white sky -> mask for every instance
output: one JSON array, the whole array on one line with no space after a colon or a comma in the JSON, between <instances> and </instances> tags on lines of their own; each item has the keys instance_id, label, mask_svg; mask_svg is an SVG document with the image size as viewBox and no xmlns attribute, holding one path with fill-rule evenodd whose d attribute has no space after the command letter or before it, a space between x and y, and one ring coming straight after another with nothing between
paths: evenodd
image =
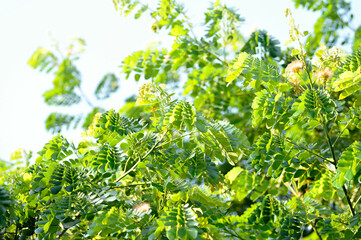
<instances>
[{"instance_id":1,"label":"white sky","mask_svg":"<svg viewBox=\"0 0 361 240\"><path fill-rule=\"evenodd\" d=\"M41 151L43 145L52 138L52 134L46 132L44 122L50 112L57 111L57 107L50 107L45 104L42 95L47 90L51 88L52 76L30 68L27 64L28 59L39 46L50 46L49 30L59 42L65 44L69 38L78 37L85 39L87 46L77 65L82 74L82 85L86 94L91 98L97 84L105 73L114 72L119 76L120 70L119 66L122 60L129 54L135 51L144 49L147 43L159 40L169 44L169 38L163 34L159 35L153 33L150 28L152 22L148 16L135 20L131 17L125 18L120 16L115 10L111 0L0 0L0 120L0 159L8 160L12 152L20 147L35 152ZM303 30L312 31L313 24L317 18L315 14L298 9L294 10L292 0L228 0L226 5L236 7L238 11L246 20L243 30L246 37L256 27L264 29L284 43L288 37L288 24L284 16L284 10L288 7L292 9L296 20ZM113 108L117 110L122 106L125 98L136 92L140 84L130 80L124 80L121 76L120 89L110 100L103 102L103 107L107 109ZM203 19L204 10L209 7L209 0L184 0L185 6L189 10L189 14L197 23ZM71 141L77 141L82 129L63 134ZM361 13L361 0L353 0L353 13ZM89 111L89 107L84 104L77 107ZM360 16L356 15L354 23L361 23Z\"/></svg>"}]
</instances>

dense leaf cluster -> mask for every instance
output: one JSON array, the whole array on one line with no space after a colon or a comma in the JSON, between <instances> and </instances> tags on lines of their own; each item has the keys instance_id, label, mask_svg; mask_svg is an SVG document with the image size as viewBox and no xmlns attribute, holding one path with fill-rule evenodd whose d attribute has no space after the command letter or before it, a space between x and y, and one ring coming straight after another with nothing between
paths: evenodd
<instances>
[{"instance_id":1,"label":"dense leaf cluster","mask_svg":"<svg viewBox=\"0 0 361 240\"><path fill-rule=\"evenodd\" d=\"M203 37L197 36L183 6L172 0L160 0L155 7L146 5L143 1L113 0L116 9L125 15L134 14L135 19L148 12L154 21L152 27L154 31L165 31L175 38L171 49L153 47L130 54L121 64L122 73L127 79L146 80L136 97L131 97L120 110L104 110L91 103L81 89L81 76L74 64L85 43L79 39L70 45L66 57L61 57L49 50L39 48L29 60L30 66L54 74L53 89L44 93L45 102L50 105L71 106L83 100L93 109L85 117L68 114L52 113L47 120L47 128L59 133L48 142L31 162L32 153L20 149L12 154L11 163L0 161L0 239L334 239L361 239L360 209L361 147L361 95L359 90L361 75L361 49L344 59L336 48L319 48L318 41L315 46L317 50L312 61L307 57L313 52L300 41L308 33L301 33L287 9L286 14L290 22L290 41L299 46L282 51L277 40L263 30L256 30L246 41L240 32L240 26L244 20L234 10L215 1L205 14ZM118 76L108 73L99 83L94 93L98 100L107 99L119 89ZM59 132L83 122L83 140L76 144L69 141ZM324 7L310 1L294 1L314 10Z\"/></svg>"}]
</instances>

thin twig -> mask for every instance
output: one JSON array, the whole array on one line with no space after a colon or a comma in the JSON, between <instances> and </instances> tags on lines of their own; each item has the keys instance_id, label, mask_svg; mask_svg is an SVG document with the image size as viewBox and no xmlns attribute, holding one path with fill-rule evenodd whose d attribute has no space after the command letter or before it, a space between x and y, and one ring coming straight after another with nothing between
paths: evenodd
<instances>
[{"instance_id":1,"label":"thin twig","mask_svg":"<svg viewBox=\"0 0 361 240\"><path fill-rule=\"evenodd\" d=\"M228 66L228 65L227 61L222 60L222 59L207 49L203 47L199 41L198 41L196 36L193 30L193 28L184 12L182 12L183 15L192 35L193 35L193 39L191 38L193 40L197 43L198 47L202 48L201 49L206 51L206 52L214 57L223 64L223 65Z\"/></svg>"},{"instance_id":2,"label":"thin twig","mask_svg":"<svg viewBox=\"0 0 361 240\"><path fill-rule=\"evenodd\" d=\"M87 97L83 91L82 90L80 86L78 86L79 91L81 95L86 102L91 108L95 108L95 107Z\"/></svg>"},{"instance_id":3,"label":"thin twig","mask_svg":"<svg viewBox=\"0 0 361 240\"><path fill-rule=\"evenodd\" d=\"M14 236L14 240L17 240L18 238L18 225L16 225L15 235Z\"/></svg>"},{"instance_id":4,"label":"thin twig","mask_svg":"<svg viewBox=\"0 0 361 240\"><path fill-rule=\"evenodd\" d=\"M60 234L59 235L57 239L60 239L65 233L68 229L69 228L64 228Z\"/></svg>"},{"instance_id":5,"label":"thin twig","mask_svg":"<svg viewBox=\"0 0 361 240\"><path fill-rule=\"evenodd\" d=\"M307 65L306 59L303 55L302 60L304 64L304 68L307 74L307 76L309 80L311 87L312 90L314 88L311 76Z\"/></svg>"},{"instance_id":6,"label":"thin twig","mask_svg":"<svg viewBox=\"0 0 361 240\"><path fill-rule=\"evenodd\" d=\"M312 223L312 227L314 231L315 231L317 235L320 240L324 240L323 239L321 235L318 231L315 225L315 224Z\"/></svg>"},{"instance_id":7,"label":"thin twig","mask_svg":"<svg viewBox=\"0 0 361 240\"><path fill-rule=\"evenodd\" d=\"M332 155L333 161L335 163L333 163L336 169L338 168L337 165L338 162L336 157L332 142L331 141L330 137L328 133L327 122L323 121L322 120L322 116L321 119L325 135L326 135L327 141ZM355 212L346 188L344 184L342 187L342 188L346 198L348 204L351 212L353 216L355 216Z\"/></svg>"},{"instance_id":8,"label":"thin twig","mask_svg":"<svg viewBox=\"0 0 361 240\"><path fill-rule=\"evenodd\" d=\"M355 208L358 203L361 199L361 194L359 197L355 202L353 207Z\"/></svg>"},{"instance_id":9,"label":"thin twig","mask_svg":"<svg viewBox=\"0 0 361 240\"><path fill-rule=\"evenodd\" d=\"M131 184L123 185L115 186L111 186L109 187L113 189L117 188L121 188L132 187L136 186L149 185L153 183L151 182L146 182L144 183L139 183Z\"/></svg>"},{"instance_id":10,"label":"thin twig","mask_svg":"<svg viewBox=\"0 0 361 240\"><path fill-rule=\"evenodd\" d=\"M230 235L239 239L243 240L243 238L237 234L235 233L234 233L226 228L223 229Z\"/></svg>"},{"instance_id":11,"label":"thin twig","mask_svg":"<svg viewBox=\"0 0 361 240\"><path fill-rule=\"evenodd\" d=\"M307 148L300 145L299 145L291 140L287 138L284 139L289 142L290 143L291 143L297 147L298 147L318 157L330 163L334 164L334 162L329 160L328 159L313 151Z\"/></svg>"},{"instance_id":12,"label":"thin twig","mask_svg":"<svg viewBox=\"0 0 361 240\"><path fill-rule=\"evenodd\" d=\"M189 132L189 133L182 135L168 141L161 144L156 147L156 149L157 149L172 142L176 141L190 135L194 133L195 132Z\"/></svg>"},{"instance_id":13,"label":"thin twig","mask_svg":"<svg viewBox=\"0 0 361 240\"><path fill-rule=\"evenodd\" d=\"M335 141L333 142L332 146L334 147L336 143L339 139L343 133L347 128L349 125L353 120L355 116L355 114L351 119L345 126L344 128L337 137Z\"/></svg>"},{"instance_id":14,"label":"thin twig","mask_svg":"<svg viewBox=\"0 0 361 240\"><path fill-rule=\"evenodd\" d=\"M59 234L57 239L60 239L65 233L68 229L71 229L69 228L64 228L60 234ZM81 213L79 212L75 215L74 220L80 217L81 215Z\"/></svg>"},{"instance_id":15,"label":"thin twig","mask_svg":"<svg viewBox=\"0 0 361 240\"><path fill-rule=\"evenodd\" d=\"M335 12L337 17L338 17L342 24L343 24L347 27L354 32L356 32L356 29L353 27L349 25L349 23L344 21L341 17L342 16L338 16L340 15L336 13L338 12Z\"/></svg>"},{"instance_id":16,"label":"thin twig","mask_svg":"<svg viewBox=\"0 0 361 240\"><path fill-rule=\"evenodd\" d=\"M152 147L143 157L139 157L139 160L127 171L117 179L116 178L115 182L118 182L125 177L131 172L134 171L138 164L143 160L148 157L148 156L156 147L161 141L165 135L168 131L169 130L165 131L160 140L155 143Z\"/></svg>"}]
</instances>

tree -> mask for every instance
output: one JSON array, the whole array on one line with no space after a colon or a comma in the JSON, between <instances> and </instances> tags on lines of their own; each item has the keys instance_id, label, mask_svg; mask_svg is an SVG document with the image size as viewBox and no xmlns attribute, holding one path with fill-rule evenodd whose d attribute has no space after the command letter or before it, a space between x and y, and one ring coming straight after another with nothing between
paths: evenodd
<instances>
[{"instance_id":1,"label":"tree","mask_svg":"<svg viewBox=\"0 0 361 240\"><path fill-rule=\"evenodd\" d=\"M335 46L336 44L341 43L341 45L346 45L351 43L353 51L356 51L360 46L361 25L356 28L352 26L352 22L354 15L351 11L351 3L345 0L329 0L325 1L305 0L294 0L296 7L303 7L314 12L318 11L322 14L315 23L313 32L307 39L308 46L307 46L309 53L314 53L320 45L322 41L329 47Z\"/></svg>"},{"instance_id":2,"label":"tree","mask_svg":"<svg viewBox=\"0 0 361 240\"><path fill-rule=\"evenodd\" d=\"M361 160L360 127L361 48L343 60L338 48L318 48L312 61L308 58L312 51L302 40L307 34L300 31L290 11L285 12L290 24L290 41L293 47L282 52L277 40L263 30L255 31L246 42L239 31L239 25L243 20L235 11L215 1L205 14L205 34L200 38L193 33L193 26L181 5L171 0L161 0L154 11L140 1L114 1L116 9L126 15L133 13L136 18L148 11L155 21L151 27L156 31L168 31L175 39L171 50L154 47L133 53L122 62L123 73L128 78L149 80L140 88L137 98L130 98L119 111L95 108L85 118L67 115L53 114L47 120L48 128L56 132L80 119L86 129L83 140L76 146L59 134L49 141L38 154L34 164L22 167L1 162L0 189L0 236L6 239L34 238L43 239L297 239L308 237L312 239L361 238L359 219L360 211L359 201ZM54 73L54 88L44 94L47 104L70 105L86 99L81 90L81 82L75 65L77 50L61 58L49 50L39 48L28 62L32 67ZM108 73L99 84L95 93L100 100L117 91L118 77ZM14 160L29 159L31 153L19 151L12 156ZM84 44L79 38L69 49L74 51L75 43ZM184 98L176 97L183 87Z\"/></svg>"}]
</instances>

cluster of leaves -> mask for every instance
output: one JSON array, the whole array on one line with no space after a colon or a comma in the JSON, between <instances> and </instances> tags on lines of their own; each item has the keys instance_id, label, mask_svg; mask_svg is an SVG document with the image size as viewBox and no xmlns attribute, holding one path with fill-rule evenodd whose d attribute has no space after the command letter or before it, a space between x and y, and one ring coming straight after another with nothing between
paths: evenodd
<instances>
[{"instance_id":1,"label":"cluster of leaves","mask_svg":"<svg viewBox=\"0 0 361 240\"><path fill-rule=\"evenodd\" d=\"M91 109L88 113L78 114L71 114L55 112L49 114L46 120L46 129L53 133L57 133L65 129L76 128L81 121L82 125L82 129L87 129L91 122L94 116L98 112L104 112L105 110L100 107L94 105L84 93L81 86L81 75L75 64L81 54L84 50L85 42L83 39L77 38L72 40L66 50L67 54L63 55L57 43L54 45L52 50L46 49L39 47L34 53L29 60L28 63L32 68L54 74L53 84L53 88L46 91L43 95L46 105L55 105L61 107L66 107L73 106L80 103L81 101L85 101ZM110 95L118 90L119 86L119 79L114 73L108 73L100 81L94 92L95 98L98 100L103 100L110 97Z\"/></svg>"},{"instance_id":2,"label":"cluster of leaves","mask_svg":"<svg viewBox=\"0 0 361 240\"><path fill-rule=\"evenodd\" d=\"M290 41L300 44L296 49L281 51L277 40L262 30L255 31L246 42L238 29L244 20L233 10L215 1L205 14L203 37L197 37L182 5L172 0L160 0L155 11L141 1L113 0L117 10L126 15L134 13L136 19L148 11L154 20L153 31L166 31L175 38L171 49L152 47L129 55L122 63L121 68L126 78L147 79L136 99L131 99L118 111L93 108L86 118L86 130L80 143L75 145L59 134L49 141L37 155L34 163L30 164L31 153L19 149L12 156L12 164L0 161L0 238L9 239L292 239L361 239L360 208L361 143L359 138L361 131L361 95L360 90L361 48L342 61L340 53L334 49L318 49L312 62L308 59L309 51L300 40L307 33L300 33L289 11L285 14L290 20ZM80 75L73 63L76 59L72 54L61 60L48 50L38 49L29 62L35 68L55 73L54 88L44 94L46 103L66 106L85 99L80 87ZM104 99L117 90L118 80L113 74L107 74L94 92L99 99ZM51 114L51 128L59 131L80 117ZM175 98L166 87L170 85L177 94L182 90L186 98ZM19 165L20 160L25 160L25 166Z\"/></svg>"},{"instance_id":3,"label":"cluster of leaves","mask_svg":"<svg viewBox=\"0 0 361 240\"><path fill-rule=\"evenodd\" d=\"M301 7L305 8L314 12L319 12L321 13L314 26L313 33L309 35L307 40L308 44L308 49L310 53L315 52L321 43L325 43L329 47L335 46L337 43L341 43L342 45L351 44L353 50L356 51L361 45L360 37L361 33L361 24L356 28L352 26L352 21L355 15L350 11L352 10L350 1L344 0L323 0L319 1L309 0L294 0L296 8Z\"/></svg>"}]
</instances>

